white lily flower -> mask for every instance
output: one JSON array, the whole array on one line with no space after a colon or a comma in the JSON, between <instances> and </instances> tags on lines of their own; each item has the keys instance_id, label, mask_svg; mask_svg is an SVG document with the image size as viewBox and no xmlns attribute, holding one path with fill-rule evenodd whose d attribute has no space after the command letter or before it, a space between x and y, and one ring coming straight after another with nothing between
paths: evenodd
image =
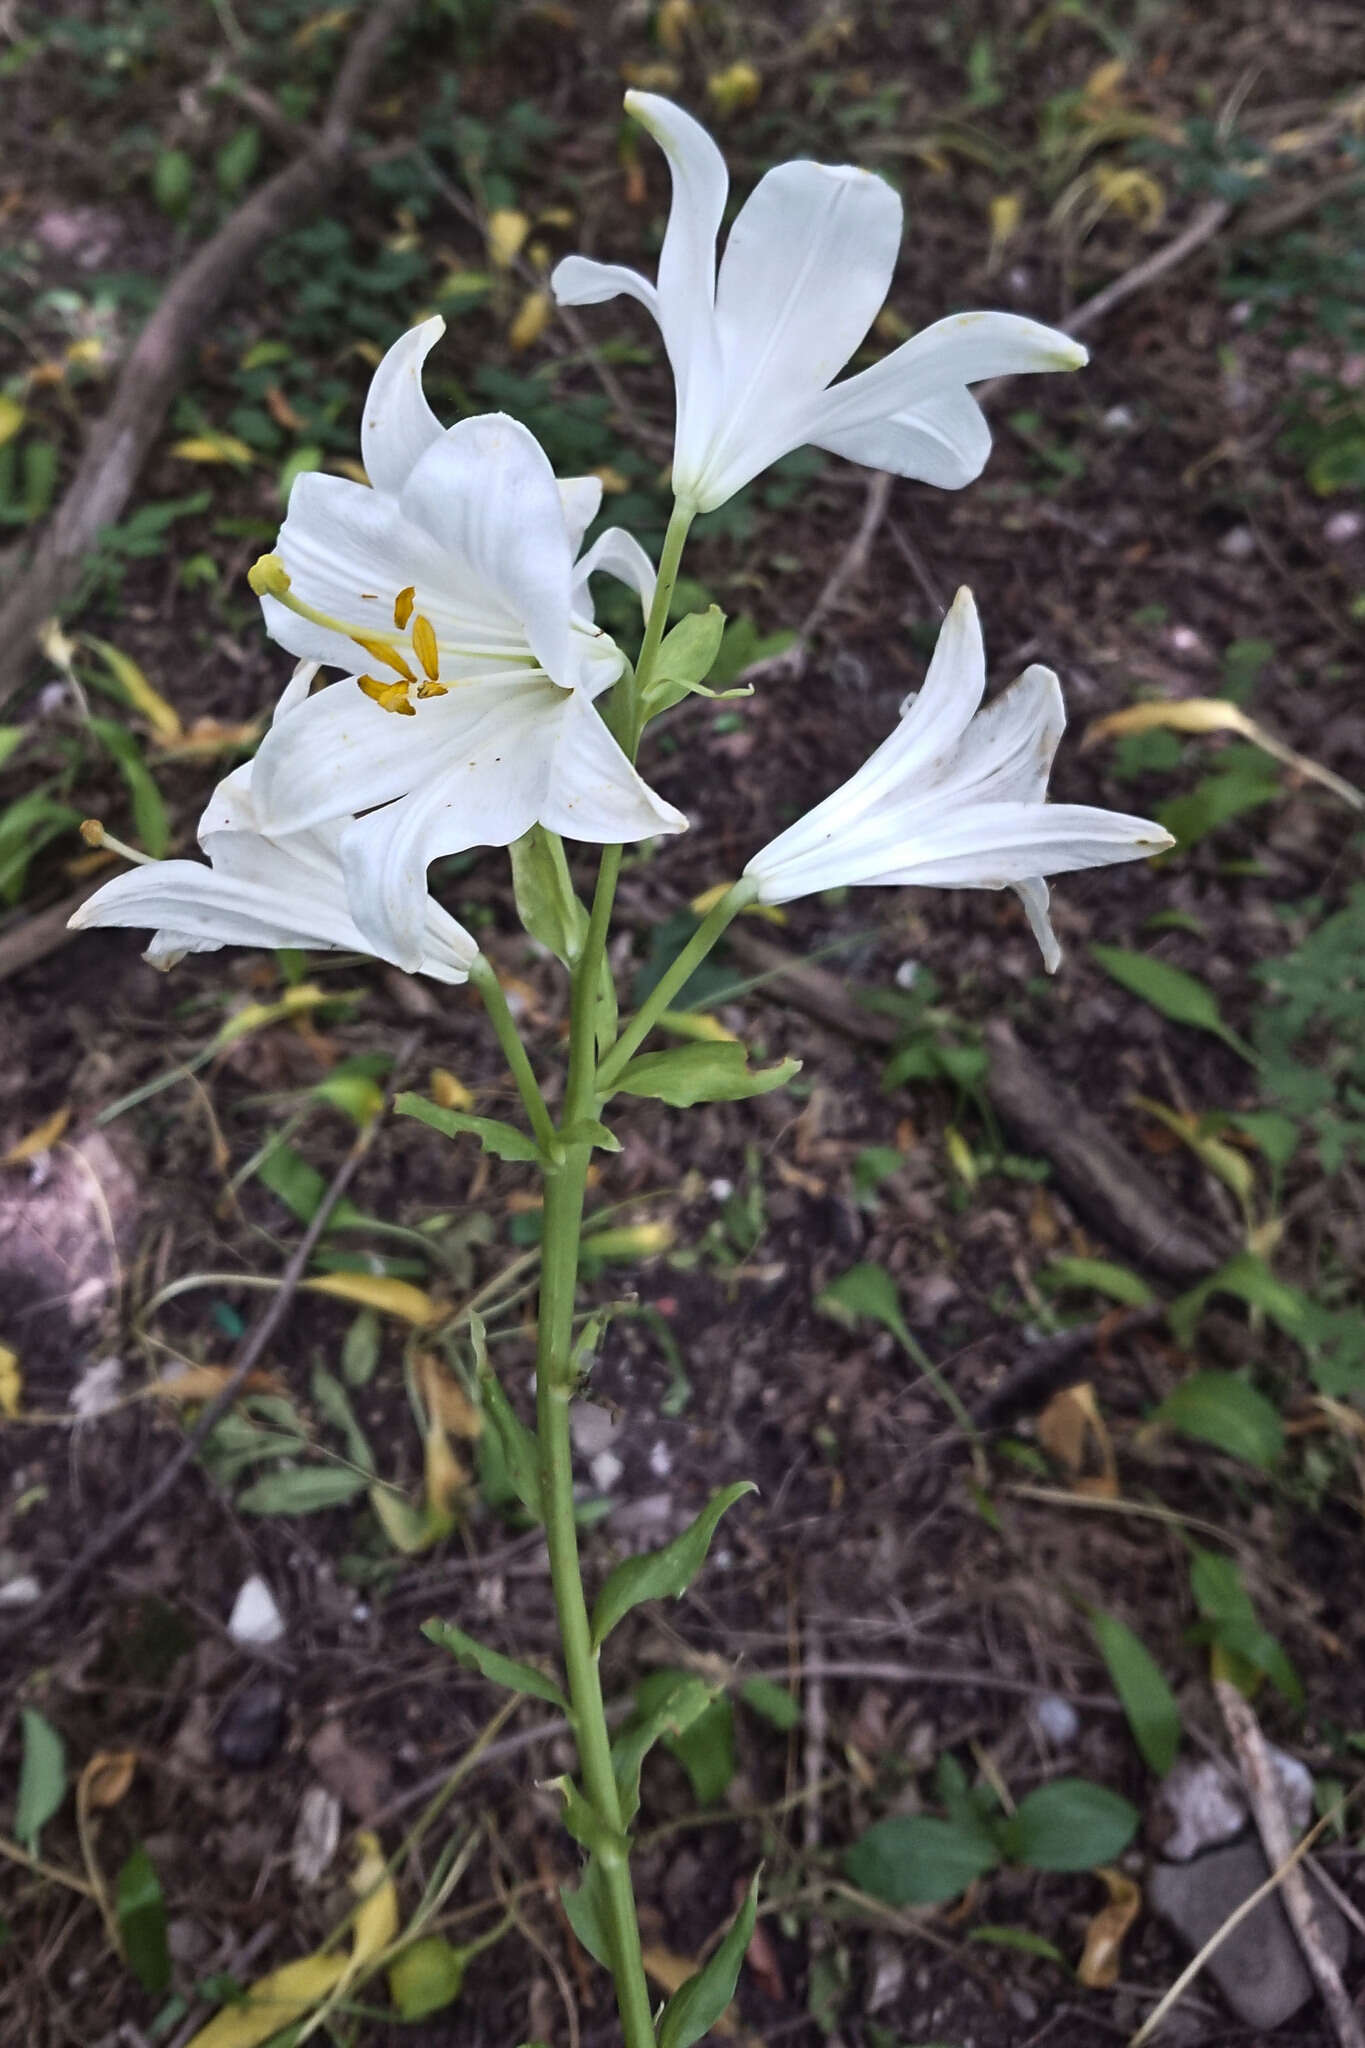
<instances>
[{"instance_id":1,"label":"white lily flower","mask_svg":"<svg viewBox=\"0 0 1365 2048\"><path fill-rule=\"evenodd\" d=\"M252 792L252 763L243 764L218 785L201 818L197 837L210 865L188 859L147 862L113 878L80 906L69 920L69 928L156 927L145 956L152 965L168 969L186 953L212 951L230 945L267 948L340 949L394 958L371 944L350 913L340 852L341 826L335 824L276 838L263 832ZM464 983L479 952L475 940L430 896L424 897L420 955L414 969L444 983ZM303 663L280 700L275 725L298 715L316 666Z\"/></svg>"},{"instance_id":2,"label":"white lily flower","mask_svg":"<svg viewBox=\"0 0 1365 2048\"><path fill-rule=\"evenodd\" d=\"M592 476L557 483L547 457L527 428L503 414L470 418L443 430L421 392L421 364L444 328L437 318L410 331L384 356L372 383L363 414L362 453L374 488L311 472L296 480L276 551L253 572L271 634L294 652L348 672L266 737L255 764L251 790L266 831L295 833L346 819L341 848L354 915L372 950L415 969L422 950L426 868L433 859L481 845L506 845L537 824L594 844L625 842L686 829L686 818L648 789L591 703L620 674L625 658L593 621L588 576L603 568L631 583L648 609L655 573L638 542L612 528L576 561L584 533L600 502L602 484Z\"/></svg>"},{"instance_id":3,"label":"white lily flower","mask_svg":"<svg viewBox=\"0 0 1365 2048\"><path fill-rule=\"evenodd\" d=\"M763 902L775 904L833 887L854 884L1013 888L1020 898L1050 974L1062 956L1050 923L1045 876L1150 856L1175 844L1170 835L1152 821L1097 808L1046 802L1048 776L1066 722L1060 687L1052 670L1033 665L984 710L985 660L979 618L969 589L959 591L940 632L922 691L905 699L898 728L847 783L757 854L744 870Z\"/></svg>"},{"instance_id":4,"label":"white lily flower","mask_svg":"<svg viewBox=\"0 0 1365 2048\"><path fill-rule=\"evenodd\" d=\"M996 375L1075 369L1087 362L1087 351L1069 337L1023 317L999 312L964 312L936 322L867 370L830 385L869 331L891 284L901 238L902 202L887 182L862 170L796 160L765 174L738 213L717 272L716 243L728 192L728 174L719 149L701 125L665 98L631 90L624 103L669 158L673 196L655 284L626 267L570 255L553 272L551 287L562 304L591 304L625 294L647 306L662 332L678 392L673 478L676 495L702 512L716 508L780 456L809 443L860 463L955 490L977 478L990 451L990 430L967 385Z\"/></svg>"}]
</instances>

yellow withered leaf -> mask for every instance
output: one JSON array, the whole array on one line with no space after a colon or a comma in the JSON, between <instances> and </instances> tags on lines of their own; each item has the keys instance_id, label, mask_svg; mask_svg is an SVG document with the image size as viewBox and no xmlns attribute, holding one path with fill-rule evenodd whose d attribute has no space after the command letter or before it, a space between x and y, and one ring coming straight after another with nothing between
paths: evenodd
<instances>
[{"instance_id":1,"label":"yellow withered leaf","mask_svg":"<svg viewBox=\"0 0 1365 2048\"><path fill-rule=\"evenodd\" d=\"M1127 69L1126 60L1117 58L1105 61L1093 70L1085 82L1082 92L1083 99L1089 102L1112 101Z\"/></svg>"},{"instance_id":2,"label":"yellow withered leaf","mask_svg":"<svg viewBox=\"0 0 1365 2048\"><path fill-rule=\"evenodd\" d=\"M172 444L170 453L180 459L210 464L221 463L243 468L251 466L255 459L254 453L248 445L237 436L216 432L186 437Z\"/></svg>"},{"instance_id":3,"label":"yellow withered leaf","mask_svg":"<svg viewBox=\"0 0 1365 2048\"><path fill-rule=\"evenodd\" d=\"M388 1314L421 1327L437 1322L444 1312L428 1293L411 1283L383 1275L341 1272L311 1278L303 1284L312 1291Z\"/></svg>"},{"instance_id":4,"label":"yellow withered leaf","mask_svg":"<svg viewBox=\"0 0 1365 2048\"><path fill-rule=\"evenodd\" d=\"M335 1989L348 1973L349 1960L341 1953L312 1954L269 1974L251 1986L241 2000L222 2009L189 2043L187 2048L257 2048L309 2012Z\"/></svg>"},{"instance_id":5,"label":"yellow withered leaf","mask_svg":"<svg viewBox=\"0 0 1365 2048\"><path fill-rule=\"evenodd\" d=\"M10 1347L0 1344L0 1415L10 1419L16 1418L21 1411L22 1395L22 1378L17 1354Z\"/></svg>"},{"instance_id":6,"label":"yellow withered leaf","mask_svg":"<svg viewBox=\"0 0 1365 2048\"><path fill-rule=\"evenodd\" d=\"M432 1100L442 1108L465 1112L472 1110L475 1099L470 1089L449 1070L438 1067L432 1069L429 1078L429 1090Z\"/></svg>"},{"instance_id":7,"label":"yellow withered leaf","mask_svg":"<svg viewBox=\"0 0 1365 2048\"><path fill-rule=\"evenodd\" d=\"M664 1011L656 1020L660 1028L686 1040L697 1042L735 1042L737 1035L714 1017L702 1011Z\"/></svg>"},{"instance_id":8,"label":"yellow withered leaf","mask_svg":"<svg viewBox=\"0 0 1365 2048\"><path fill-rule=\"evenodd\" d=\"M131 1787L137 1764L136 1751L100 1752L90 1758L81 1773L78 1789L78 1803L86 1810L99 1810L111 1808L120 1802Z\"/></svg>"},{"instance_id":9,"label":"yellow withered leaf","mask_svg":"<svg viewBox=\"0 0 1365 2048\"><path fill-rule=\"evenodd\" d=\"M1106 739L1164 729L1196 735L1227 731L1246 739L1305 778L1319 783L1356 810L1365 809L1365 793L1343 778L1280 741L1235 704L1222 699L1188 698L1169 700L1154 700L1136 704L1091 722L1080 743L1082 751Z\"/></svg>"},{"instance_id":10,"label":"yellow withered leaf","mask_svg":"<svg viewBox=\"0 0 1365 2048\"><path fill-rule=\"evenodd\" d=\"M662 0L655 18L655 32L660 46L671 54L676 55L682 51L688 34L693 25L695 12L692 0Z\"/></svg>"},{"instance_id":11,"label":"yellow withered leaf","mask_svg":"<svg viewBox=\"0 0 1365 2048\"><path fill-rule=\"evenodd\" d=\"M48 1150L59 1140L69 1124L72 1112L70 1105L63 1105L9 1148L0 1158L0 1166L14 1166L26 1163Z\"/></svg>"},{"instance_id":12,"label":"yellow withered leaf","mask_svg":"<svg viewBox=\"0 0 1365 2048\"><path fill-rule=\"evenodd\" d=\"M1117 1981L1123 1940L1136 1919L1141 1903L1141 1890L1130 1878L1110 1867L1102 1867L1095 1873L1104 1881L1109 1893L1109 1903L1094 1916L1088 1927L1082 1956L1077 1967L1077 1982L1089 1989L1107 1989Z\"/></svg>"},{"instance_id":13,"label":"yellow withered leaf","mask_svg":"<svg viewBox=\"0 0 1365 2048\"><path fill-rule=\"evenodd\" d=\"M219 1053L244 1037L279 1022L304 1015L328 999L327 991L315 984L301 983L287 990L281 998L271 1003L252 1002L245 1005L223 1024L214 1042L214 1050Z\"/></svg>"},{"instance_id":14,"label":"yellow withered leaf","mask_svg":"<svg viewBox=\"0 0 1365 2048\"><path fill-rule=\"evenodd\" d=\"M182 1403L196 1403L211 1400L219 1394L232 1376L232 1367L202 1364L184 1367L162 1378L151 1380L136 1391L132 1399L159 1398ZM259 1371L247 1374L245 1389L250 1391L279 1393L285 1390L275 1374Z\"/></svg>"},{"instance_id":15,"label":"yellow withered leaf","mask_svg":"<svg viewBox=\"0 0 1365 2048\"><path fill-rule=\"evenodd\" d=\"M708 78L706 88L708 100L720 115L729 115L744 110L755 104L760 95L762 84L761 75L751 63L741 60Z\"/></svg>"},{"instance_id":16,"label":"yellow withered leaf","mask_svg":"<svg viewBox=\"0 0 1365 2048\"><path fill-rule=\"evenodd\" d=\"M138 664L112 644L87 634L85 643L97 652L135 710L141 714L161 742L178 741L182 734L182 724L178 713L150 683Z\"/></svg>"},{"instance_id":17,"label":"yellow withered leaf","mask_svg":"<svg viewBox=\"0 0 1365 2048\"><path fill-rule=\"evenodd\" d=\"M0 447L17 435L24 423L26 415L24 407L8 394L0 393Z\"/></svg>"},{"instance_id":18,"label":"yellow withered leaf","mask_svg":"<svg viewBox=\"0 0 1365 2048\"><path fill-rule=\"evenodd\" d=\"M999 253L1017 231L1022 215L1022 201L1016 193L1001 193L992 197L989 208L990 249L993 256Z\"/></svg>"},{"instance_id":19,"label":"yellow withered leaf","mask_svg":"<svg viewBox=\"0 0 1365 2048\"><path fill-rule=\"evenodd\" d=\"M486 242L489 261L498 269L509 269L519 254L530 230L531 223L527 215L513 208L496 208L489 214L486 231Z\"/></svg>"},{"instance_id":20,"label":"yellow withered leaf","mask_svg":"<svg viewBox=\"0 0 1365 2048\"><path fill-rule=\"evenodd\" d=\"M392 1943L398 1933L399 1917L397 1892L392 1876L388 1874L379 1840L371 1831L357 1833L358 1860L349 1880L351 1890L361 1900L352 1923L352 1953L347 1974L359 1971Z\"/></svg>"},{"instance_id":21,"label":"yellow withered leaf","mask_svg":"<svg viewBox=\"0 0 1365 2048\"><path fill-rule=\"evenodd\" d=\"M477 1439L483 1431L483 1416L455 1377L434 1353L422 1351L415 1362L416 1375L424 1403L428 1411L444 1428L465 1439Z\"/></svg>"},{"instance_id":22,"label":"yellow withered leaf","mask_svg":"<svg viewBox=\"0 0 1365 2048\"><path fill-rule=\"evenodd\" d=\"M508 343L513 352L520 352L532 346L545 331L551 317L552 302L549 294L542 290L533 290L526 295L508 329Z\"/></svg>"},{"instance_id":23,"label":"yellow withered leaf","mask_svg":"<svg viewBox=\"0 0 1365 2048\"><path fill-rule=\"evenodd\" d=\"M1118 1490L1116 1463L1111 1439L1101 1416L1092 1384L1083 1382L1062 1390L1049 1401L1036 1422L1038 1439L1045 1450L1069 1472L1075 1492L1094 1497L1116 1498ZM1088 1474L1082 1469L1088 1464L1093 1468Z\"/></svg>"}]
</instances>

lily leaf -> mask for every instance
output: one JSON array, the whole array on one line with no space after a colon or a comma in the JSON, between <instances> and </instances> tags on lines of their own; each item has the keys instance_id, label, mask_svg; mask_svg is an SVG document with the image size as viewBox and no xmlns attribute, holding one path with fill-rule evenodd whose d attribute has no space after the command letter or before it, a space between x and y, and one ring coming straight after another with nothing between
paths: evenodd
<instances>
[{"instance_id":1,"label":"lily leaf","mask_svg":"<svg viewBox=\"0 0 1365 2048\"><path fill-rule=\"evenodd\" d=\"M682 1596L701 1567L721 1517L740 1497L758 1490L752 1481L738 1481L716 1493L688 1528L662 1549L628 1558L612 1572L594 1604L592 1623L592 1644L596 1649L627 1612L642 1601Z\"/></svg>"},{"instance_id":2,"label":"lily leaf","mask_svg":"<svg viewBox=\"0 0 1365 2048\"><path fill-rule=\"evenodd\" d=\"M397 1096L394 1107L398 1114L410 1116L451 1138L467 1134L475 1137L484 1150L500 1159L525 1163L540 1163L542 1155L533 1138L504 1122L443 1108L412 1091Z\"/></svg>"},{"instance_id":3,"label":"lily leaf","mask_svg":"<svg viewBox=\"0 0 1365 2048\"><path fill-rule=\"evenodd\" d=\"M612 1762L620 1796L623 1824L628 1827L639 1809L641 1769L648 1752L661 1738L682 1736L703 1715L716 1697L717 1689L691 1673L669 1673L671 1682L661 1698L647 1705L642 1702L618 1735L612 1747Z\"/></svg>"},{"instance_id":4,"label":"lily leaf","mask_svg":"<svg viewBox=\"0 0 1365 2048\"><path fill-rule=\"evenodd\" d=\"M732 1999L738 1974L754 1930L760 1872L756 1872L734 1923L701 1971L686 1981L667 2003L659 2023L658 2048L690 2048L715 2026Z\"/></svg>"},{"instance_id":5,"label":"lily leaf","mask_svg":"<svg viewBox=\"0 0 1365 2048\"><path fill-rule=\"evenodd\" d=\"M767 1093L785 1085L800 1071L801 1061L787 1059L765 1068L750 1068L746 1048L737 1041L691 1043L666 1050L641 1055L627 1062L615 1085L628 1094L660 1100L674 1107L689 1107L699 1102L740 1100Z\"/></svg>"},{"instance_id":6,"label":"lily leaf","mask_svg":"<svg viewBox=\"0 0 1365 2048\"><path fill-rule=\"evenodd\" d=\"M568 1714L568 1702L555 1682L530 1666L507 1657L479 1643L454 1624L433 1619L423 1624L421 1632L432 1643L449 1651L461 1665L510 1690L541 1699Z\"/></svg>"}]
</instances>

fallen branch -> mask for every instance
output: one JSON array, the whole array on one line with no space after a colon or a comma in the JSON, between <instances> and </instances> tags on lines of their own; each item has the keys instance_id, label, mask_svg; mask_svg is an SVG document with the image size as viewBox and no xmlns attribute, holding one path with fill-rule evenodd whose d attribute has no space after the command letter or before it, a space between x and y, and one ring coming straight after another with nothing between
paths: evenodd
<instances>
[{"instance_id":1,"label":"fallen branch","mask_svg":"<svg viewBox=\"0 0 1365 2048\"><path fill-rule=\"evenodd\" d=\"M0 935L0 982L5 980L35 964L62 947L76 935L67 928L70 917L107 877L102 874L44 910L19 920Z\"/></svg>"},{"instance_id":2,"label":"fallen branch","mask_svg":"<svg viewBox=\"0 0 1365 2048\"><path fill-rule=\"evenodd\" d=\"M1266 1742L1253 1708L1237 1688L1227 1680L1215 1679L1214 1688L1268 1863L1275 1869L1283 1868L1282 1902L1310 1971L1322 1997L1341 2048L1365 2048L1365 2035L1319 1925L1315 1903L1305 1872L1294 1856L1291 1832Z\"/></svg>"},{"instance_id":3,"label":"fallen branch","mask_svg":"<svg viewBox=\"0 0 1365 2048\"><path fill-rule=\"evenodd\" d=\"M1185 1284L1208 1276L1227 1256L1157 1178L1022 1045L1007 1022L997 1021L986 1030L990 1060L986 1088L993 1109L1027 1149L1050 1160L1060 1190L1108 1241L1123 1248L1148 1270ZM769 940L732 925L726 941L743 963L776 981L763 991L849 1037L884 1047L897 1035L894 1020L859 1006L845 983L827 970L797 960Z\"/></svg>"},{"instance_id":4,"label":"fallen branch","mask_svg":"<svg viewBox=\"0 0 1365 2048\"><path fill-rule=\"evenodd\" d=\"M258 1321L246 1337L221 1389L203 1408L193 1428L151 1484L99 1530L45 1595L0 1629L0 1640L18 1637L53 1612L58 1612L91 1574L116 1550L120 1550L175 1486L189 1464L232 1406L285 1320L317 1244L333 1212L369 1150L382 1119L377 1115L361 1132L340 1165ZM403 1062L395 1061L395 1074Z\"/></svg>"},{"instance_id":5,"label":"fallen branch","mask_svg":"<svg viewBox=\"0 0 1365 2048\"><path fill-rule=\"evenodd\" d=\"M190 347L265 244L312 211L343 173L351 148L353 125L369 97L373 74L393 33L416 0L379 0L365 14L343 60L321 125L295 160L259 188L194 255L173 280L124 363L109 409L94 428L73 475L21 579L0 609L0 701L13 693L35 632L70 594L100 533L120 518L176 392Z\"/></svg>"}]
</instances>

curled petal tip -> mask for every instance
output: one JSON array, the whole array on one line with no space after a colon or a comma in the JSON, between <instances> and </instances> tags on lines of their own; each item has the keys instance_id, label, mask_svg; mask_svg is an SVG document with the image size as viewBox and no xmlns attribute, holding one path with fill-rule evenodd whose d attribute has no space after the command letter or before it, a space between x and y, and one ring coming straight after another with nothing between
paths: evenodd
<instances>
[{"instance_id":1,"label":"curled petal tip","mask_svg":"<svg viewBox=\"0 0 1365 2048\"><path fill-rule=\"evenodd\" d=\"M1090 360L1089 351L1084 345L1076 341L1069 341L1058 351L1058 367L1065 370L1075 370L1086 366Z\"/></svg>"}]
</instances>

